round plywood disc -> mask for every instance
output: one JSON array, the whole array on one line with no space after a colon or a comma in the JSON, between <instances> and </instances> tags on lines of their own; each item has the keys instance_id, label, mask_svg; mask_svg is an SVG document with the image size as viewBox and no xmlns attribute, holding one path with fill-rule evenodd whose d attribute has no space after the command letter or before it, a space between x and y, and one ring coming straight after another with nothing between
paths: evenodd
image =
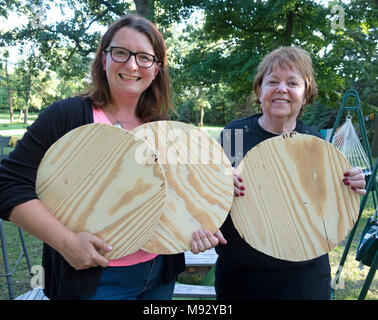
<instances>
[{"instance_id":1,"label":"round plywood disc","mask_svg":"<svg viewBox=\"0 0 378 320\"><path fill-rule=\"evenodd\" d=\"M301 261L312 259L328 252L344 239L356 220L359 209L359 196L353 191L342 183L343 174L351 167L344 156L331 144L314 136L298 134L288 134L269 139L259 144L249 151L236 170L243 178L243 183L246 188L245 196L235 198L231 211L232 220L241 237L254 248L270 256L284 260Z\"/></svg>"},{"instance_id":2,"label":"round plywood disc","mask_svg":"<svg viewBox=\"0 0 378 320\"><path fill-rule=\"evenodd\" d=\"M132 130L136 135L145 139L156 148L157 152L165 173L167 184L167 191L166 206L156 230L156 235L142 247L146 251L163 254L172 254L190 250L194 232L201 229L207 229L214 233L218 230L226 218L233 202L233 181L231 165L220 144L212 137L205 132L191 125L174 121L158 121L142 125Z\"/></svg>"},{"instance_id":3,"label":"round plywood disc","mask_svg":"<svg viewBox=\"0 0 378 320\"><path fill-rule=\"evenodd\" d=\"M152 236L164 206L166 190L165 180L162 168L156 161L156 156L148 143L129 132L109 125L97 123L82 126L71 131L65 135L49 148L40 164L37 175L36 187L39 198L46 206L62 223L75 232L85 231L95 234L113 247L112 251L105 254L108 259L115 259L136 251ZM136 155L139 149L144 149L144 160L137 159Z\"/></svg>"}]
</instances>

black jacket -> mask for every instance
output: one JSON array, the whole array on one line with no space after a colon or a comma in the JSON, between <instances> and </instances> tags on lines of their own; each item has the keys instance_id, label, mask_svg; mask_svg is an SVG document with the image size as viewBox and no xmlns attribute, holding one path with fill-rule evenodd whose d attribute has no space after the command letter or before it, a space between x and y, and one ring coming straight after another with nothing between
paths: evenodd
<instances>
[{"instance_id":1,"label":"black jacket","mask_svg":"<svg viewBox=\"0 0 378 320\"><path fill-rule=\"evenodd\" d=\"M33 199L38 199L35 189L36 176L39 164L48 148L66 133L82 125L93 123L93 111L90 99L79 97L75 97L56 102L41 113L35 122L31 125L12 153L2 163L0 167L0 218L8 221L11 210L17 205ZM72 268L58 252L44 243L42 262L45 273L45 295L51 299L74 299L84 295L93 295L96 291L101 274L102 268L98 267L79 271ZM185 269L184 254L165 255L165 269L163 279L165 283L169 283L181 272Z\"/></svg>"}]
</instances>

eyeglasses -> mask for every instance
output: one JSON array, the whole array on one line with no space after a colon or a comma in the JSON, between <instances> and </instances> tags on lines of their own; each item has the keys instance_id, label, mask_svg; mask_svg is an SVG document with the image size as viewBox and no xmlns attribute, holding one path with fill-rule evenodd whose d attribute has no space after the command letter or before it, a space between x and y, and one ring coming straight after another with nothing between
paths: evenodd
<instances>
[{"instance_id":1,"label":"eyeglasses","mask_svg":"<svg viewBox=\"0 0 378 320\"><path fill-rule=\"evenodd\" d=\"M127 49L121 47L117 47L111 46L106 49L105 52L110 52L111 56L112 59L116 62L121 63L125 63L129 60L131 56L135 56L135 59L138 66L145 68L150 68L156 60L158 63L158 59L153 55L147 53L139 52L133 52Z\"/></svg>"}]
</instances>

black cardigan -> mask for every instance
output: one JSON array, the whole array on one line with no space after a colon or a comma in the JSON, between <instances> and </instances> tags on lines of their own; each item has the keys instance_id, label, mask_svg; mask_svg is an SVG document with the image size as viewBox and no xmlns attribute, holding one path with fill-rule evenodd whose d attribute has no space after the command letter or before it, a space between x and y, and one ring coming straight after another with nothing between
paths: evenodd
<instances>
[{"instance_id":1,"label":"black cardigan","mask_svg":"<svg viewBox=\"0 0 378 320\"><path fill-rule=\"evenodd\" d=\"M0 168L0 218L8 221L11 210L17 205L33 199L38 199L35 189L36 176L39 164L48 148L66 133L82 125L93 123L93 111L90 99L81 97L75 97L56 102L41 113L36 120L28 129L24 136L18 143L14 151L10 153L9 157L2 162ZM43 249L42 263L45 273L45 295L51 299L74 299L84 295L93 295L96 291L101 274L102 267L91 268L84 270L74 270L58 252L45 243ZM184 253L174 255L165 255L165 265L163 279L165 283L169 283L181 272L185 269Z\"/></svg>"}]
</instances>

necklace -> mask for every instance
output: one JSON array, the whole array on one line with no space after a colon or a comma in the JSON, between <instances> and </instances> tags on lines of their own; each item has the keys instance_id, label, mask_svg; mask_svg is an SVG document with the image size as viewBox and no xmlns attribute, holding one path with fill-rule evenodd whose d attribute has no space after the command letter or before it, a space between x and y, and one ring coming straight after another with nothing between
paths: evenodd
<instances>
[{"instance_id":1,"label":"necklace","mask_svg":"<svg viewBox=\"0 0 378 320\"><path fill-rule=\"evenodd\" d=\"M133 123L131 122L141 123L141 121L134 119L126 121L121 121L116 118L110 105L109 104L109 109L113 118L115 121L116 122L112 125L118 128L124 129L123 128L122 124Z\"/></svg>"},{"instance_id":2,"label":"necklace","mask_svg":"<svg viewBox=\"0 0 378 320\"><path fill-rule=\"evenodd\" d=\"M270 126L266 124L264 115L259 118L258 117L258 122L261 128L264 129L264 130L277 135L281 135L283 134L292 132L295 128L296 122L293 129L287 130L282 130L281 132L277 132L272 129L271 126Z\"/></svg>"}]
</instances>

